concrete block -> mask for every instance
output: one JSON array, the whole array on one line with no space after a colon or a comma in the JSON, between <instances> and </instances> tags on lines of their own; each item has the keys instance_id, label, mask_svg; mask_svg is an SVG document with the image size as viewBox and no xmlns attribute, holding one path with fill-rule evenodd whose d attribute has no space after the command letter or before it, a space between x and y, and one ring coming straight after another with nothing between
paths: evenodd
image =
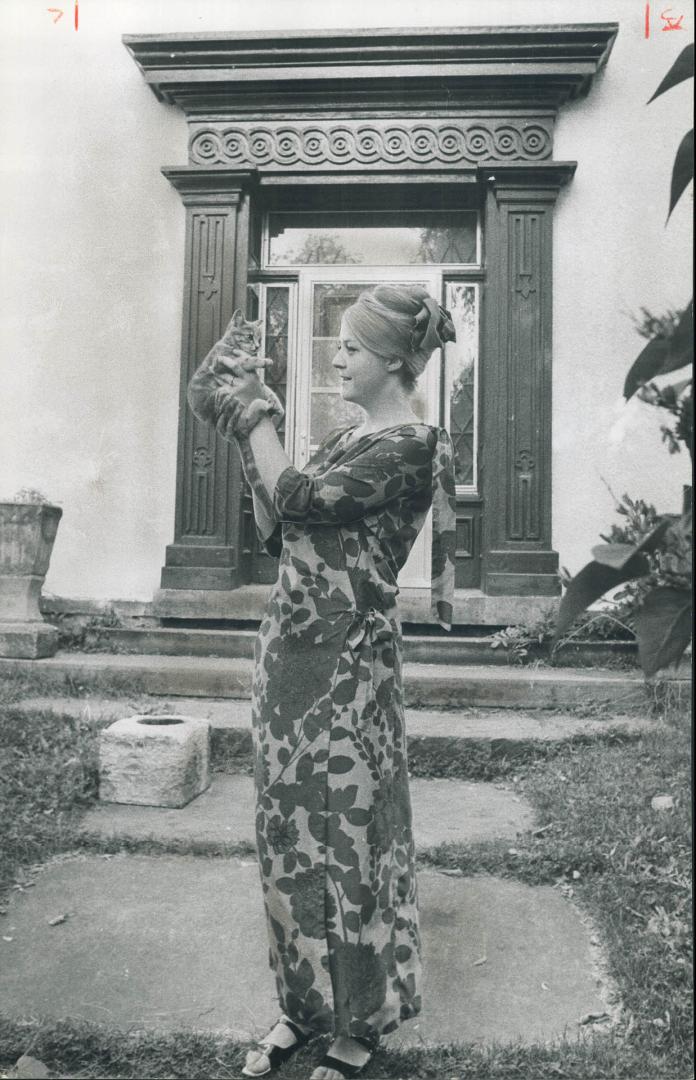
<instances>
[{"instance_id":1,"label":"concrete block","mask_svg":"<svg viewBox=\"0 0 696 1080\"><path fill-rule=\"evenodd\" d=\"M58 644L58 631L54 626L40 621L0 621L0 657L26 659L35 659L51 657L55 654Z\"/></svg>"},{"instance_id":2,"label":"concrete block","mask_svg":"<svg viewBox=\"0 0 696 1080\"><path fill-rule=\"evenodd\" d=\"M100 773L100 799L109 802L180 808L202 793L210 784L209 750L210 725L208 720L171 714L157 715L136 714L116 721L101 733L99 751Z\"/></svg>"}]
</instances>

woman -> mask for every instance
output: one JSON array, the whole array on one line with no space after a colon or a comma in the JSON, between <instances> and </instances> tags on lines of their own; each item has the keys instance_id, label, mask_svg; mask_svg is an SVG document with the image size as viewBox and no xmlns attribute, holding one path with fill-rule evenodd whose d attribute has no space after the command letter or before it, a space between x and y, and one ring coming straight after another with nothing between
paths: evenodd
<instances>
[{"instance_id":1,"label":"woman","mask_svg":"<svg viewBox=\"0 0 696 1080\"><path fill-rule=\"evenodd\" d=\"M252 490L259 533L270 553L280 555L279 578L270 595L256 644L252 708L256 760L257 844L270 941L269 957L284 1014L247 1060L244 1076L266 1076L316 1033L333 1032L334 1040L311 1080L340 1080L360 1074L383 1035L420 1012L420 945L401 680L401 641L396 578L433 504L433 604L438 621L449 630L454 567L454 484L451 443L445 430L418 422L408 400L431 353L455 335L449 314L421 287L381 286L362 294L343 318L334 366L340 376L343 398L364 408L364 423L329 434L303 471L296 471L283 450L269 415L276 407L255 372L237 369L234 388L216 423L220 434L237 441Z\"/></svg>"}]
</instances>

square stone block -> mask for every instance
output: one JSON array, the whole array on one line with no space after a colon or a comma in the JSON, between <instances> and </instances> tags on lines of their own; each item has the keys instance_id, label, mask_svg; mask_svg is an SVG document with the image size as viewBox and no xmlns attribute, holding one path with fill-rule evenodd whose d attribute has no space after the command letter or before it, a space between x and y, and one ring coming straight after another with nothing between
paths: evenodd
<instances>
[{"instance_id":1,"label":"square stone block","mask_svg":"<svg viewBox=\"0 0 696 1080\"><path fill-rule=\"evenodd\" d=\"M100 773L100 799L109 802L180 808L207 789L210 783L209 750L210 726L209 720L175 715L138 715L117 720L101 733L99 749Z\"/></svg>"},{"instance_id":2,"label":"square stone block","mask_svg":"<svg viewBox=\"0 0 696 1080\"><path fill-rule=\"evenodd\" d=\"M0 656L15 659L37 659L53 656L57 650L58 642L58 630L50 624L39 621L20 621L14 622L0 621Z\"/></svg>"}]
</instances>

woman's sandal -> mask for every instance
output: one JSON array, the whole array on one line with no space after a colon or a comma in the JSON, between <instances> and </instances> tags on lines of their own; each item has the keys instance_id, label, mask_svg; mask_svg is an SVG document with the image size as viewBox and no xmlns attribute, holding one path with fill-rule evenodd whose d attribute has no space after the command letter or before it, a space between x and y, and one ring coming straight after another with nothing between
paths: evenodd
<instances>
[{"instance_id":1,"label":"woman's sandal","mask_svg":"<svg viewBox=\"0 0 696 1080\"><path fill-rule=\"evenodd\" d=\"M264 1040L257 1045L256 1051L248 1051L246 1064L242 1071L244 1077L257 1077L266 1076L276 1069L293 1055L299 1049L314 1037L315 1032L304 1032L287 1017L283 1015L278 1020ZM287 1046L278 1045L272 1041L273 1032L282 1024L289 1029L295 1037L295 1041ZM263 1058L267 1059L268 1064L259 1071L252 1071L252 1066L257 1065L262 1066ZM258 1055L256 1061L249 1061L252 1054Z\"/></svg>"},{"instance_id":2,"label":"woman's sandal","mask_svg":"<svg viewBox=\"0 0 696 1080\"><path fill-rule=\"evenodd\" d=\"M360 1075L370 1062L375 1049L375 1045L373 1041L354 1036L349 1037L359 1043L370 1051L370 1057L359 1066L351 1064L340 1059L334 1057L330 1054L325 1055L317 1065L316 1069L333 1069L344 1080L352 1080Z\"/></svg>"}]
</instances>

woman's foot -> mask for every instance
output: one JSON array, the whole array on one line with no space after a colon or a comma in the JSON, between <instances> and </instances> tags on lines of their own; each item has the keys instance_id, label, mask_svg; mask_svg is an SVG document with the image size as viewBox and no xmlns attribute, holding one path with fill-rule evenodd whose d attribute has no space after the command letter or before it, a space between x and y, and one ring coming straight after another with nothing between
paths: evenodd
<instances>
[{"instance_id":1,"label":"woman's foot","mask_svg":"<svg viewBox=\"0 0 696 1080\"><path fill-rule=\"evenodd\" d=\"M360 1075L372 1056L372 1052L367 1043L360 1040L344 1036L338 1036L332 1043L327 1053L312 1074L311 1080L346 1080Z\"/></svg>"},{"instance_id":2,"label":"woman's foot","mask_svg":"<svg viewBox=\"0 0 696 1080\"><path fill-rule=\"evenodd\" d=\"M257 1077L266 1076L278 1067L311 1039L313 1033L311 1029L295 1023L285 1016L282 1016L263 1040L258 1045L256 1049L248 1052L242 1074L247 1077Z\"/></svg>"}]
</instances>

